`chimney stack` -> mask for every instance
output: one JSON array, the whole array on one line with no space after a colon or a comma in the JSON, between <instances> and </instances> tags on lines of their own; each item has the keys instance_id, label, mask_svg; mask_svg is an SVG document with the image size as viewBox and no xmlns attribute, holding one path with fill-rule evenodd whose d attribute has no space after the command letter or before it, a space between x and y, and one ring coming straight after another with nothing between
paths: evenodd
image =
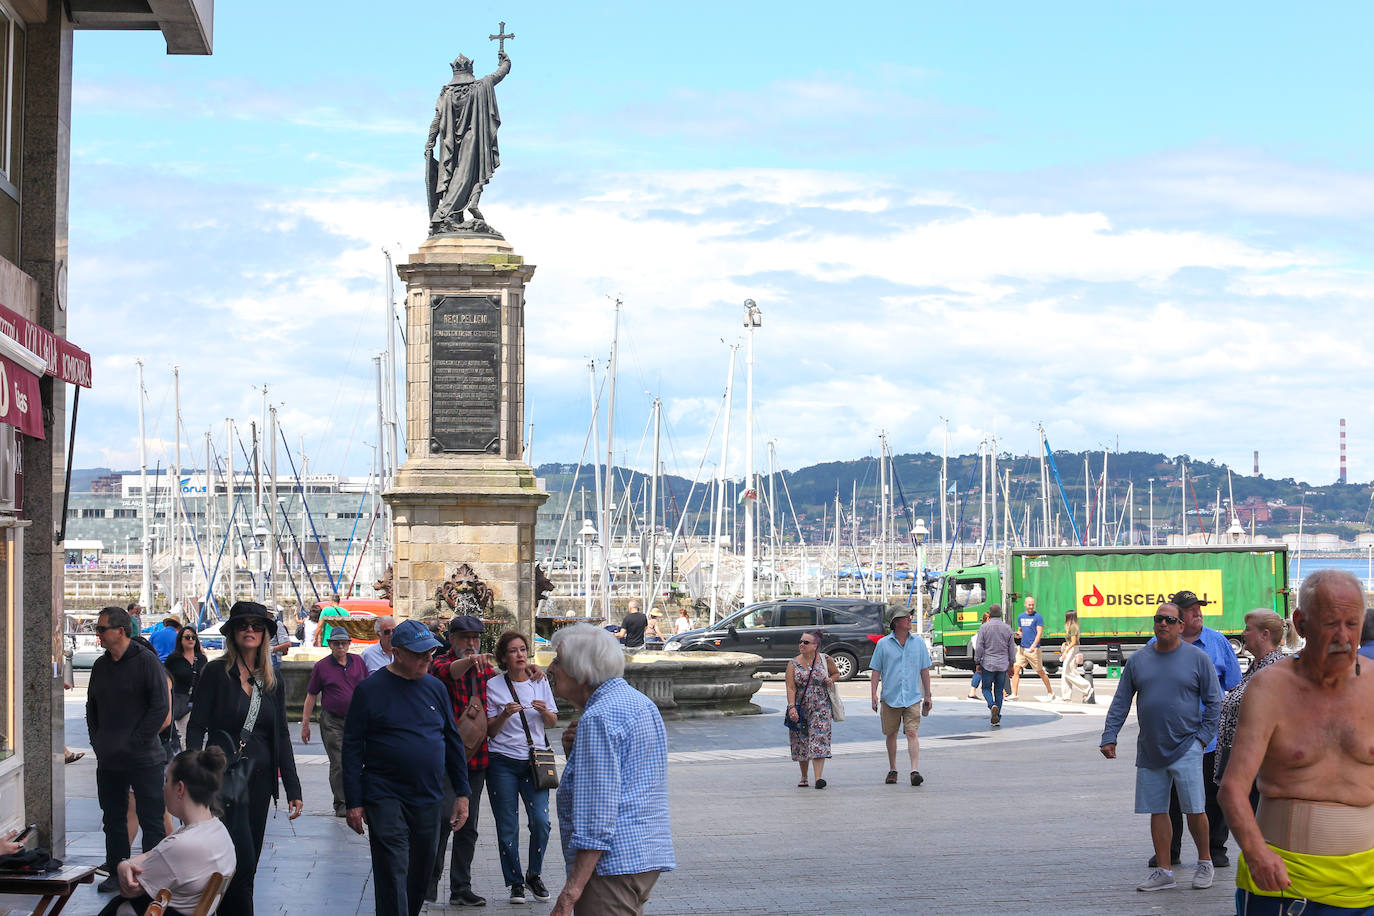
<instances>
[{"instance_id":1,"label":"chimney stack","mask_svg":"<svg viewBox=\"0 0 1374 916\"><path fill-rule=\"evenodd\" d=\"M1257 449L1253 453L1254 457L1253 476L1257 477L1260 476L1259 453Z\"/></svg>"},{"instance_id":2,"label":"chimney stack","mask_svg":"<svg viewBox=\"0 0 1374 916\"><path fill-rule=\"evenodd\" d=\"M1338 482L1343 485L1347 483L1347 446L1346 423L1345 418L1341 418L1339 422L1339 478Z\"/></svg>"}]
</instances>

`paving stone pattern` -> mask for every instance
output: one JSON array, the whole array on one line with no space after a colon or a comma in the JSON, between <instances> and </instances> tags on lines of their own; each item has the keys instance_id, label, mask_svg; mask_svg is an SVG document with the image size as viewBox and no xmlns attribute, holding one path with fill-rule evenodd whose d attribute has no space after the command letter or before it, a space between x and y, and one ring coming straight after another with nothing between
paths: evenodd
<instances>
[{"instance_id":1,"label":"paving stone pattern","mask_svg":"<svg viewBox=\"0 0 1374 916\"><path fill-rule=\"evenodd\" d=\"M905 747L899 748L900 784L883 785L887 764L876 717L867 708L868 683L845 684L849 718L835 727L835 755L825 770L827 790L799 789L780 720L781 685L772 681L758 696L768 715L672 725L669 783L678 870L660 879L647 910L651 914L942 913L1176 914L1180 916L1232 914L1234 869L1219 869L1213 889L1191 890L1192 855L1186 844L1179 889L1149 894L1135 892L1150 851L1147 817L1132 814L1132 758L1105 761L1096 750L1105 708L1029 702L1008 705L1002 729L989 728L982 703L962 699L963 686L946 682L924 732L920 768L927 781L918 789L906 783ZM292 823L281 812L271 816L257 882L257 913L373 913L370 860L366 841L331 815L326 760L317 741L297 748L307 813ZM94 789L94 762L90 756L68 768L69 860L98 862L104 850ZM506 901L494 841L494 823L484 797L473 887L490 900L486 911L541 912L552 907L547 901L516 908ZM563 881L556 818L544 878L555 896ZM83 700L68 695L69 744L84 746ZM106 899L87 886L72 899L68 913L95 913ZM1131 749L1136 731L1129 725L1120 744ZM466 912L440 904L428 912Z\"/></svg>"}]
</instances>

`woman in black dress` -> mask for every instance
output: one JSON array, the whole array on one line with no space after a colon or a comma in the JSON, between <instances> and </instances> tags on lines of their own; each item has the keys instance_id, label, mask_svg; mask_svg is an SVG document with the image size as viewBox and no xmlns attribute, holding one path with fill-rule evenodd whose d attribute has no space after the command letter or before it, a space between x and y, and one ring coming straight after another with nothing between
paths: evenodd
<instances>
[{"instance_id":1,"label":"woman in black dress","mask_svg":"<svg viewBox=\"0 0 1374 916\"><path fill-rule=\"evenodd\" d=\"M264 605L243 601L235 603L224 626L226 645L224 656L205 665L197 684L189 723L188 748L200 749L206 740L224 750L231 760L235 757L255 684L262 695L259 713L243 752L255 761L247 805L225 807L224 823L234 841L238 868L217 912L223 916L252 916L255 872L262 847L269 803L277 796L277 772L287 794L290 819L300 816L303 805L287 724L283 685L274 673L270 658L271 640L278 624Z\"/></svg>"},{"instance_id":2,"label":"woman in black dress","mask_svg":"<svg viewBox=\"0 0 1374 916\"><path fill-rule=\"evenodd\" d=\"M172 705L173 721L178 735L184 743L187 737L187 728L194 687L208 660L200 643L196 630L190 624L179 629L176 646L164 664L172 680Z\"/></svg>"}]
</instances>

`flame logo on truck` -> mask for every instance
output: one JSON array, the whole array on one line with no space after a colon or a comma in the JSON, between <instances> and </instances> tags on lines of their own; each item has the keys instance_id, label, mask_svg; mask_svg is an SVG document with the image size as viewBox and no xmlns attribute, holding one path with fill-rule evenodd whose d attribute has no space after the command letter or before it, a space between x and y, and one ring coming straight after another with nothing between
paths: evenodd
<instances>
[{"instance_id":1,"label":"flame logo on truck","mask_svg":"<svg viewBox=\"0 0 1374 916\"><path fill-rule=\"evenodd\" d=\"M1094 584L1091 594L1082 596L1082 604L1086 607L1099 607L1103 605L1105 601L1104 597L1099 589Z\"/></svg>"}]
</instances>

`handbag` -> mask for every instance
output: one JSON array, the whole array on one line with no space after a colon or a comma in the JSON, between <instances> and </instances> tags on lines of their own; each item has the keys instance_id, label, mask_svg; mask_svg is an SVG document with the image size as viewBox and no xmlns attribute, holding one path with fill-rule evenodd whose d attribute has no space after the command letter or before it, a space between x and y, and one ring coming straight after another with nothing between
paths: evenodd
<instances>
[{"instance_id":1,"label":"handbag","mask_svg":"<svg viewBox=\"0 0 1374 916\"><path fill-rule=\"evenodd\" d=\"M249 790L257 761L243 753L261 709L261 687L258 678L254 677L252 681L252 690L249 709L242 728L237 750L228 762L221 781L220 798L226 809L248 804ZM229 735L225 732L220 730L221 734Z\"/></svg>"},{"instance_id":2,"label":"handbag","mask_svg":"<svg viewBox=\"0 0 1374 916\"><path fill-rule=\"evenodd\" d=\"M545 734L546 748L535 747L523 707L519 711L520 719L525 732L529 749L529 765L532 779L537 790L556 789L559 783L554 752L548 742L547 732ZM506 683L513 701L518 699L509 675L504 675Z\"/></svg>"},{"instance_id":3,"label":"handbag","mask_svg":"<svg viewBox=\"0 0 1374 916\"><path fill-rule=\"evenodd\" d=\"M805 686L795 693L798 702L794 704L797 714L797 720L791 720L784 712L784 723L789 731L800 732L806 731L808 727L805 712L799 700L806 695L805 694L814 678L815 670L814 663L809 672L808 679Z\"/></svg>"},{"instance_id":4,"label":"handbag","mask_svg":"<svg viewBox=\"0 0 1374 916\"><path fill-rule=\"evenodd\" d=\"M836 722L844 721L845 717L845 709L842 701L839 695L837 684L832 680L826 686L827 696L832 716L832 720ZM829 659L827 655L827 672Z\"/></svg>"},{"instance_id":5,"label":"handbag","mask_svg":"<svg viewBox=\"0 0 1374 916\"><path fill-rule=\"evenodd\" d=\"M474 682L469 701L462 710L456 725L465 750L466 759L470 762L488 736L488 718L485 707ZM475 672L475 666L471 671Z\"/></svg>"}]
</instances>

